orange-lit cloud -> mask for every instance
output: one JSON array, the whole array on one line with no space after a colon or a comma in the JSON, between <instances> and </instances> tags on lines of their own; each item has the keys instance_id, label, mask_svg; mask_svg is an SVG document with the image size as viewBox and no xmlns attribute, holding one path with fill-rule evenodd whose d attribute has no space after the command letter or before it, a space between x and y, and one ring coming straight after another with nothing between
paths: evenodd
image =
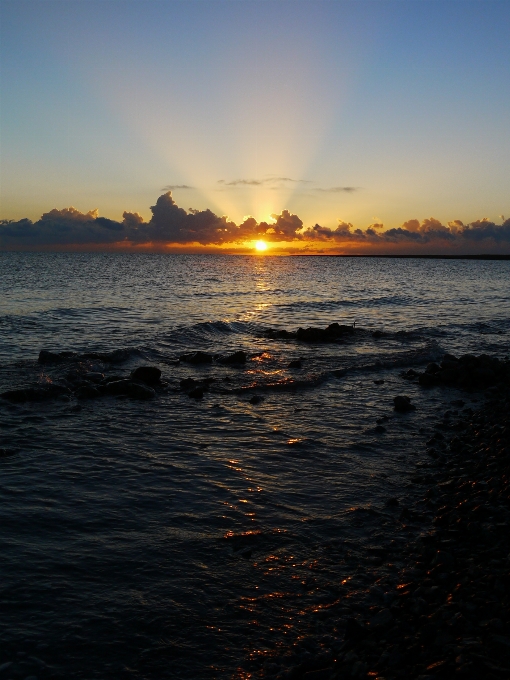
<instances>
[{"instance_id":1,"label":"orange-lit cloud","mask_svg":"<svg viewBox=\"0 0 510 680\"><path fill-rule=\"evenodd\" d=\"M15 221L0 220L0 246L2 250L82 247L87 244L97 248L128 248L194 250L220 248L225 252L250 252L256 240L271 243L271 253L344 252L375 253L404 252L420 253L428 250L450 252L481 252L510 252L510 218L499 225L486 218L466 224L459 220L450 221L446 226L433 216L424 220L410 219L397 228L385 229L383 223L375 222L365 229L356 228L350 223L340 220L334 229L316 224L312 227L305 227L300 217L285 210L271 215L271 221L259 221L248 215L239 225L225 216L219 216L210 210L184 210L175 203L171 191L166 191L151 208L152 216L147 223L139 213L125 211L121 222L98 216L97 208L84 214L72 207L60 210L55 209L43 214L37 222L26 219Z\"/></svg>"}]
</instances>

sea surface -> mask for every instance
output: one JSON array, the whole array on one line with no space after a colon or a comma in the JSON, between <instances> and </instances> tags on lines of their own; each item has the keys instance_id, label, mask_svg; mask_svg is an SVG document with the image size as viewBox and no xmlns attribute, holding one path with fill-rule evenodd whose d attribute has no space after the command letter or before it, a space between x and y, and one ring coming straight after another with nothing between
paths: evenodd
<instances>
[{"instance_id":1,"label":"sea surface","mask_svg":"<svg viewBox=\"0 0 510 680\"><path fill-rule=\"evenodd\" d=\"M510 313L510 261L192 255L0 253L0 391L63 381L62 367L37 363L40 349L84 353L126 350L117 363L84 358L74 363L84 377L93 372L124 377L140 364L160 367L164 386L150 402L111 397L89 400L64 397L45 402L13 404L0 398L0 449L10 454L0 457L0 664L12 662L12 678L36 674L40 678L252 678L277 674L291 650L306 654L329 653L346 616L360 614L369 604L368 586L382 550L393 550L396 557L388 569L399 572L398 551L415 528L399 514L420 492L409 478L428 463L424 447L439 416L449 409L456 416L460 397L468 408L478 397L447 388L425 390L401 377L402 372L440 359L445 353L509 355ZM333 324L353 325L362 331L344 342L311 344L268 337L267 331ZM242 350L249 356L245 365L191 366L178 357L198 349L219 356ZM183 378L213 379L202 400L191 399L179 384ZM417 411L400 415L393 411L393 396L408 394ZM298 358L302 368L288 368ZM378 419L386 430L375 431Z\"/></svg>"}]
</instances>

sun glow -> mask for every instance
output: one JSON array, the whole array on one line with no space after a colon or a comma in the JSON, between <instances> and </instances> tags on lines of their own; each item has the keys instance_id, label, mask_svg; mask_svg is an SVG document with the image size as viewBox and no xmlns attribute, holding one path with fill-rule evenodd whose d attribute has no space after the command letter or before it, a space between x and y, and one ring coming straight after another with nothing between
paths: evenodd
<instances>
[{"instance_id":1,"label":"sun glow","mask_svg":"<svg viewBox=\"0 0 510 680\"><path fill-rule=\"evenodd\" d=\"M268 247L266 242L262 240L258 240L254 242L254 246L257 251L260 252L267 250L267 246Z\"/></svg>"}]
</instances>

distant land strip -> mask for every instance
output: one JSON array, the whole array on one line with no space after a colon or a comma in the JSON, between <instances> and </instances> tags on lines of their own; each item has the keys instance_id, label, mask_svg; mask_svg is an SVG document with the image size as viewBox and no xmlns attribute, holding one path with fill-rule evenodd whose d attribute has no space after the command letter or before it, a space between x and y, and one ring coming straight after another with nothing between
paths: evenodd
<instances>
[{"instance_id":1,"label":"distant land strip","mask_svg":"<svg viewBox=\"0 0 510 680\"><path fill-rule=\"evenodd\" d=\"M464 260L510 260L510 254L468 254L464 255L440 254L425 255L417 254L333 254L317 254L293 254L292 257L333 257L356 258L372 258L407 259L441 259Z\"/></svg>"}]
</instances>

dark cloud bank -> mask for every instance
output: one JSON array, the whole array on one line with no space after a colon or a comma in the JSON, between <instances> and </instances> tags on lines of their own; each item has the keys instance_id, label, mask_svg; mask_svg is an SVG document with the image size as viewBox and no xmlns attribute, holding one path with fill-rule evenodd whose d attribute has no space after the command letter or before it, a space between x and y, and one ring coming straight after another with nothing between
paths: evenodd
<instances>
[{"instance_id":1,"label":"dark cloud bank","mask_svg":"<svg viewBox=\"0 0 510 680\"><path fill-rule=\"evenodd\" d=\"M363 230L341 220L336 229L316 225L305 229L301 219L285 210L281 214L272 216L274 223L257 222L252 216L237 224L208 210L185 210L177 206L169 191L158 198L155 205L151 207L152 217L147 223L138 213L124 212L122 222L100 217L95 210L85 214L73 208L59 210L55 209L45 214L36 222L26 219L15 221L0 221L0 250L64 248L89 246L110 248L117 246L151 246L162 248L168 243L186 245L218 246L262 238L272 242L293 242L296 246L310 245L315 251L319 245L325 253L336 246L350 252L413 252L485 252L510 253L510 218L499 225L485 218L468 224L456 220L445 225L432 217L421 222L413 218L398 228L384 229L384 225L376 223Z\"/></svg>"}]
</instances>

